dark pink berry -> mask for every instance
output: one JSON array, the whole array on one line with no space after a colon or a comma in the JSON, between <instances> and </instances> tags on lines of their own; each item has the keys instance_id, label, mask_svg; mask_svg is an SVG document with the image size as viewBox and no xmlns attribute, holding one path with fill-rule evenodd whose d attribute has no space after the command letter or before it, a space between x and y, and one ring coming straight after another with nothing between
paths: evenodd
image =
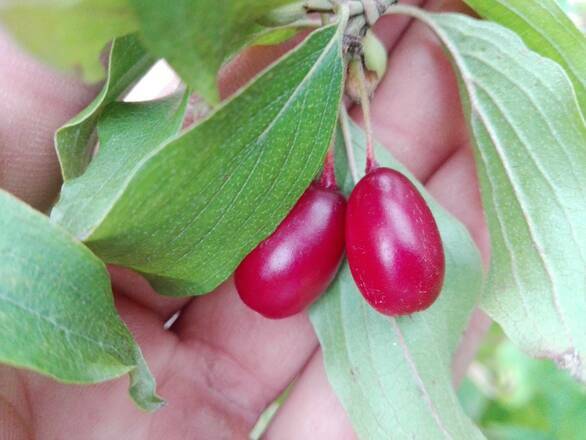
<instances>
[{"instance_id":1,"label":"dark pink berry","mask_svg":"<svg viewBox=\"0 0 586 440\"><path fill-rule=\"evenodd\" d=\"M335 275L344 251L344 232L346 200L336 189L314 182L305 192L291 211L271 236L266 239L244 259L235 272L235 284L241 299L251 308L266 317L275 319L291 316L303 310L323 293Z\"/></svg>"},{"instance_id":2,"label":"dark pink berry","mask_svg":"<svg viewBox=\"0 0 586 440\"><path fill-rule=\"evenodd\" d=\"M432 213L424 199L414 185L401 172L381 167L371 171L356 185L348 201L346 225L346 252L352 275L359 289L369 304L381 313L392 316L409 314L429 308L438 297L442 287L445 270L445 259L440 234Z\"/></svg>"}]
</instances>

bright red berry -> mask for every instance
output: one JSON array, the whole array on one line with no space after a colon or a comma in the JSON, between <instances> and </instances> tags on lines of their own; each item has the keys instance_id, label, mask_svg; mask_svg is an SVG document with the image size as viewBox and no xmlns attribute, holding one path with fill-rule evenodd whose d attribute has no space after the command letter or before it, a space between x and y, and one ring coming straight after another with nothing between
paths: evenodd
<instances>
[{"instance_id":1,"label":"bright red berry","mask_svg":"<svg viewBox=\"0 0 586 440\"><path fill-rule=\"evenodd\" d=\"M268 318L284 318L295 314L303 310L323 293L335 275L344 251L344 232L346 200L336 189L314 182L302 196L292 210L271 236L266 239L244 259L235 272L235 284L241 298L249 307Z\"/></svg>"},{"instance_id":2,"label":"bright red berry","mask_svg":"<svg viewBox=\"0 0 586 440\"><path fill-rule=\"evenodd\" d=\"M413 184L401 172L381 167L371 171L356 185L349 199L346 224L346 252L351 272L359 289L370 305L385 315L405 315L426 309L437 299L442 287L445 270L445 259L440 234L432 213L424 199Z\"/></svg>"}]
</instances>

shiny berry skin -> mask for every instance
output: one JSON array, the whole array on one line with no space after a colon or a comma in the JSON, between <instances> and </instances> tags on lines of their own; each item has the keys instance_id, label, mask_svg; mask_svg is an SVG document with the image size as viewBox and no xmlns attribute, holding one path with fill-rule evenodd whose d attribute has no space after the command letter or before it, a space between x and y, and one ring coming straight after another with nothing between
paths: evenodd
<instances>
[{"instance_id":1,"label":"shiny berry skin","mask_svg":"<svg viewBox=\"0 0 586 440\"><path fill-rule=\"evenodd\" d=\"M318 183L313 183L305 192L294 207L271 236L266 239L243 260L235 272L235 282L238 293L245 304L265 317L275 319L291 316L303 310L315 300L329 285L336 273L344 252L344 241L346 201L343 195L333 188L327 188Z\"/></svg>"},{"instance_id":2,"label":"shiny berry skin","mask_svg":"<svg viewBox=\"0 0 586 440\"><path fill-rule=\"evenodd\" d=\"M356 185L348 201L346 225L346 254L353 277L359 289L369 304L382 314L394 316L410 314L430 307L438 297L442 287L445 270L445 259L439 230L429 207L415 186L401 172L381 167L371 171Z\"/></svg>"}]
</instances>

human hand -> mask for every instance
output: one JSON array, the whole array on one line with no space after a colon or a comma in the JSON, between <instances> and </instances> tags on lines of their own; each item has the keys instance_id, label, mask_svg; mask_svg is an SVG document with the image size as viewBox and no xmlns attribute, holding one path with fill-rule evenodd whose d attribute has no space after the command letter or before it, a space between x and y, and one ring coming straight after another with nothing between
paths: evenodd
<instances>
[{"instance_id":1,"label":"human hand","mask_svg":"<svg viewBox=\"0 0 586 440\"><path fill-rule=\"evenodd\" d=\"M158 382L158 390L169 405L152 415L138 411L127 397L127 378L95 386L64 385L27 371L0 366L0 438L18 439L103 438L143 439L148 438L193 438L202 439L245 438L261 412L293 379L297 378L289 397L266 432L269 439L305 438L334 439L354 438L353 430L326 379L318 344L306 314L279 321L266 320L243 306L230 279L212 294L188 300L158 296L143 279L126 269L110 268L117 308L139 343ZM474 162L460 105L455 77L439 45L422 24L414 24L405 18L395 16L382 18L375 29L391 52L389 69L372 102L372 120L375 137L395 154L427 187L431 194L468 227L486 261L488 254L488 239L476 182ZM97 91L50 72L15 49L4 34L0 38L0 92L0 184L40 210L48 208L59 190L59 168L52 144L53 131L86 104ZM229 94L282 52L283 48L252 48L224 71L221 82L224 96ZM455 379L461 377L469 360L486 320L478 315L454 362ZM164 329L163 324L180 309L180 317L170 329ZM352 108L349 113L360 122L360 109ZM459 1L443 6L463 10Z\"/></svg>"}]
</instances>

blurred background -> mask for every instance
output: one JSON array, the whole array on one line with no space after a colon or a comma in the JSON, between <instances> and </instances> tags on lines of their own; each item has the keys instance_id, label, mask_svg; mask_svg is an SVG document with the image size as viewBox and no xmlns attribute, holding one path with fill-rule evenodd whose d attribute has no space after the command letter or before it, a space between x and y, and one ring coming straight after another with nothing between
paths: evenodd
<instances>
[{"instance_id":1,"label":"blurred background","mask_svg":"<svg viewBox=\"0 0 586 440\"><path fill-rule=\"evenodd\" d=\"M552 361L531 359L509 342L497 325L493 324L458 391L459 398L466 412L484 431L489 439L510 440L586 440L586 386L578 383L565 371L559 370Z\"/></svg>"}]
</instances>

